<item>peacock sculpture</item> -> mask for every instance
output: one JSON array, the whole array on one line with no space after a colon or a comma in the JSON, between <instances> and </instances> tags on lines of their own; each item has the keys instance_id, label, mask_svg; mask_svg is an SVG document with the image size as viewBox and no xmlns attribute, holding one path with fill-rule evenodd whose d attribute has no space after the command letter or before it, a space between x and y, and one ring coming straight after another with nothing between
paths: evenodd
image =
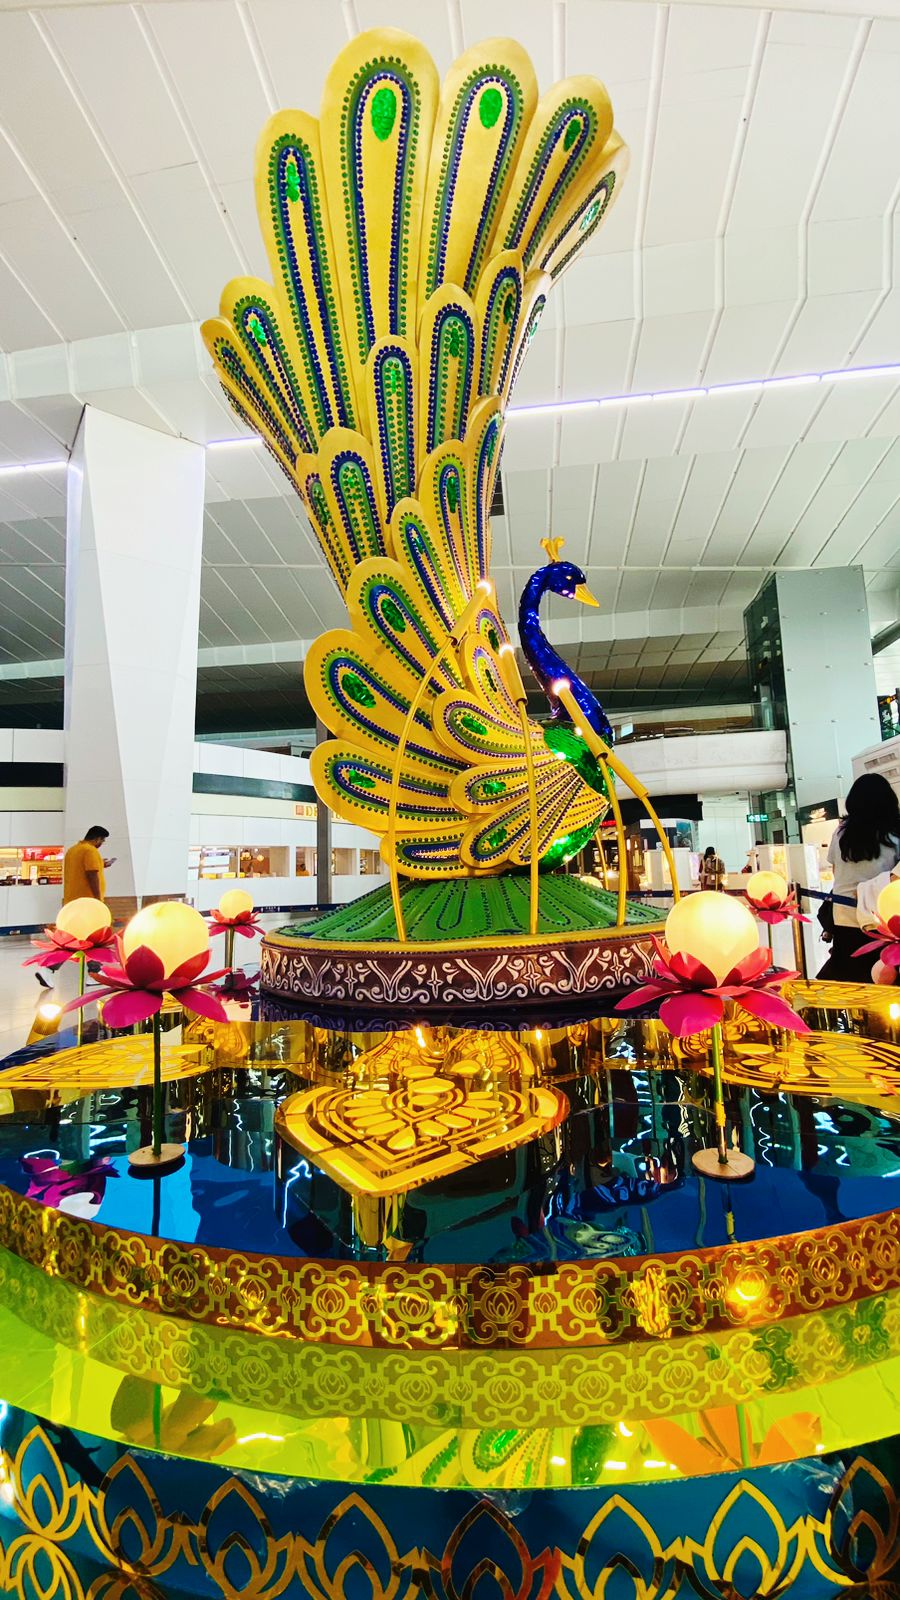
<instances>
[{"instance_id":1,"label":"peacock sculpture","mask_svg":"<svg viewBox=\"0 0 900 1600\"><path fill-rule=\"evenodd\" d=\"M539 99L532 62L515 42L493 39L470 49L452 66L442 87L424 46L400 31L382 30L358 36L337 58L326 82L319 121L301 111L279 111L264 128L256 156L257 202L274 281L233 280L203 332L226 395L240 418L257 430L299 494L346 604L350 625L323 634L309 650L304 675L310 703L334 737L317 747L310 762L317 791L339 816L376 832L392 871L423 880L505 873L532 863L555 864L582 847L609 808L608 777L574 728L553 686L564 675L596 731L608 738L609 726L589 690L570 675L541 632L537 606L546 592L588 600L582 573L554 549L523 595L520 638L527 657L547 690L554 719L546 730L530 719L491 579L490 508L500 460L505 409L552 286L602 222L622 183L627 157L604 86L590 77L568 78Z\"/></svg>"}]
</instances>

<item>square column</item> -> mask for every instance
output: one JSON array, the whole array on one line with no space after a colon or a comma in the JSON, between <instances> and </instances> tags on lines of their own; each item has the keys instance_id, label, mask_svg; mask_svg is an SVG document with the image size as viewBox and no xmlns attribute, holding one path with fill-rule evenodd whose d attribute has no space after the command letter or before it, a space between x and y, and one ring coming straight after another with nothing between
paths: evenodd
<instances>
[{"instance_id":1,"label":"square column","mask_svg":"<svg viewBox=\"0 0 900 1600\"><path fill-rule=\"evenodd\" d=\"M878 708L864 570L858 566L779 572L770 577L744 614L748 659L754 691L768 726L784 729L788 736L789 773L796 807L843 799L853 780L853 756L879 737Z\"/></svg>"},{"instance_id":2,"label":"square column","mask_svg":"<svg viewBox=\"0 0 900 1600\"><path fill-rule=\"evenodd\" d=\"M118 859L107 873L107 897L183 895L186 891L192 787L205 465L204 447L86 407L83 413L68 473L65 702L66 758L65 842L68 846L94 824L109 828L108 854Z\"/></svg>"}]
</instances>

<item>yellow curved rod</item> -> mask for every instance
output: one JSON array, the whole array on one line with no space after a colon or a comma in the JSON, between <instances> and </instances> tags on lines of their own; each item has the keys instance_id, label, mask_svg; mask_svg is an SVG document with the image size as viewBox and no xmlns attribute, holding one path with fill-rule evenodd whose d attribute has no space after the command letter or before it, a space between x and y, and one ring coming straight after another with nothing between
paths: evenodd
<instances>
[{"instance_id":1,"label":"yellow curved rod","mask_svg":"<svg viewBox=\"0 0 900 1600\"><path fill-rule=\"evenodd\" d=\"M435 672L451 649L457 648L492 590L491 582L482 580L441 647L431 661L427 672L420 681L407 712L395 755L390 792L386 838L389 854L390 885L398 940L405 942L407 935L402 909L396 854L396 824L400 782L403 762L412 724Z\"/></svg>"},{"instance_id":2,"label":"yellow curved rod","mask_svg":"<svg viewBox=\"0 0 900 1600\"><path fill-rule=\"evenodd\" d=\"M507 691L517 705L523 735L529 798L530 826L530 887L529 930L532 937L538 933L539 903L539 848L538 807L534 763L534 754L527 712L527 697L512 645L507 642L501 647L499 662Z\"/></svg>"},{"instance_id":3,"label":"yellow curved rod","mask_svg":"<svg viewBox=\"0 0 900 1600\"><path fill-rule=\"evenodd\" d=\"M589 724L571 692L571 686L564 680L553 685L555 695L564 707L606 776L611 807L616 821L619 844L619 876L617 910L617 921L620 925L624 923L626 891L624 828L613 775L618 776L643 805L652 821L663 850L672 882L673 899L677 902L680 896L674 859L669 842L649 797L647 789Z\"/></svg>"},{"instance_id":4,"label":"yellow curved rod","mask_svg":"<svg viewBox=\"0 0 900 1600\"><path fill-rule=\"evenodd\" d=\"M616 824L619 860L618 875L616 925L621 927L625 924L627 885L627 857L625 833L621 809L615 787L615 779L606 760L598 750L592 751L598 761L605 780L608 795Z\"/></svg>"},{"instance_id":5,"label":"yellow curved rod","mask_svg":"<svg viewBox=\"0 0 900 1600\"><path fill-rule=\"evenodd\" d=\"M595 844L599 854L601 879L603 884L604 889L608 889L608 871L604 848L600 829L598 829L595 839Z\"/></svg>"}]
</instances>

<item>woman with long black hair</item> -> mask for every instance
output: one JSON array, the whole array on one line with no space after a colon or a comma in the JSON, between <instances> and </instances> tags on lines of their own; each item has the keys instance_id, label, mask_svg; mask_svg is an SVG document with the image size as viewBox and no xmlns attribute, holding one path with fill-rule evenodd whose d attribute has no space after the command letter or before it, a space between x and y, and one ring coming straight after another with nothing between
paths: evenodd
<instances>
[{"instance_id":1,"label":"woman with long black hair","mask_svg":"<svg viewBox=\"0 0 900 1600\"><path fill-rule=\"evenodd\" d=\"M856 958L854 952L872 938L860 928L856 904L858 887L863 882L893 870L900 861L900 802L890 783L882 775L871 773L863 775L854 782L846 798L846 813L836 829L829 846L828 859L834 869L834 933L831 955L817 976L841 982L871 982L876 953ZM840 904L840 897L852 898L854 905Z\"/></svg>"}]
</instances>

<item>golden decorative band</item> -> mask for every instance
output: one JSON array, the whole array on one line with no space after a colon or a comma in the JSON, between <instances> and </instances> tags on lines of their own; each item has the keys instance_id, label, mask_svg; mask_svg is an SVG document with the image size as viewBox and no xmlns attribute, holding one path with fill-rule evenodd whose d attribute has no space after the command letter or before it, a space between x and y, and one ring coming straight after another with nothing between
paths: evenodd
<instances>
[{"instance_id":1,"label":"golden decorative band","mask_svg":"<svg viewBox=\"0 0 900 1600\"><path fill-rule=\"evenodd\" d=\"M639 1258L559 1263L543 1267L525 1265L441 1267L262 1256L132 1234L54 1211L36 1201L0 1187L0 1243L25 1260L82 1288L127 1304L182 1318L331 1344L418 1349L510 1347L544 1349L660 1339L728 1327L765 1325L802 1313L826 1309L900 1287L900 1215L896 1211L766 1241Z\"/></svg>"},{"instance_id":2,"label":"golden decorative band","mask_svg":"<svg viewBox=\"0 0 900 1600\"><path fill-rule=\"evenodd\" d=\"M527 1495L525 1505L508 1508L487 1497L436 1495L427 1490L347 1491L345 1485L307 1486L285 1515L283 1483L273 1504L263 1478L251 1480L212 1469L198 1477L188 1510L168 1479L166 1457L126 1450L96 1485L71 1477L49 1432L36 1423L14 1451L0 1453L0 1475L9 1497L13 1536L0 1543L0 1582L4 1593L85 1600L176 1591L187 1572L191 1591L209 1600L344 1599L361 1590L388 1600L464 1600L476 1591L486 1548L491 1552L490 1574L499 1593L511 1597L597 1600L624 1569L642 1600L671 1600L679 1593L722 1598L750 1593L731 1584L738 1560L756 1578L752 1593L774 1600L799 1588L817 1596L889 1594L882 1582L900 1556L900 1520L894 1487L875 1462L862 1453L818 1464L824 1492L809 1511L796 1494L785 1513L783 1469L719 1477L674 1515L664 1487L648 1518L647 1498L595 1490ZM228 1560L237 1546L240 1563Z\"/></svg>"}]
</instances>

